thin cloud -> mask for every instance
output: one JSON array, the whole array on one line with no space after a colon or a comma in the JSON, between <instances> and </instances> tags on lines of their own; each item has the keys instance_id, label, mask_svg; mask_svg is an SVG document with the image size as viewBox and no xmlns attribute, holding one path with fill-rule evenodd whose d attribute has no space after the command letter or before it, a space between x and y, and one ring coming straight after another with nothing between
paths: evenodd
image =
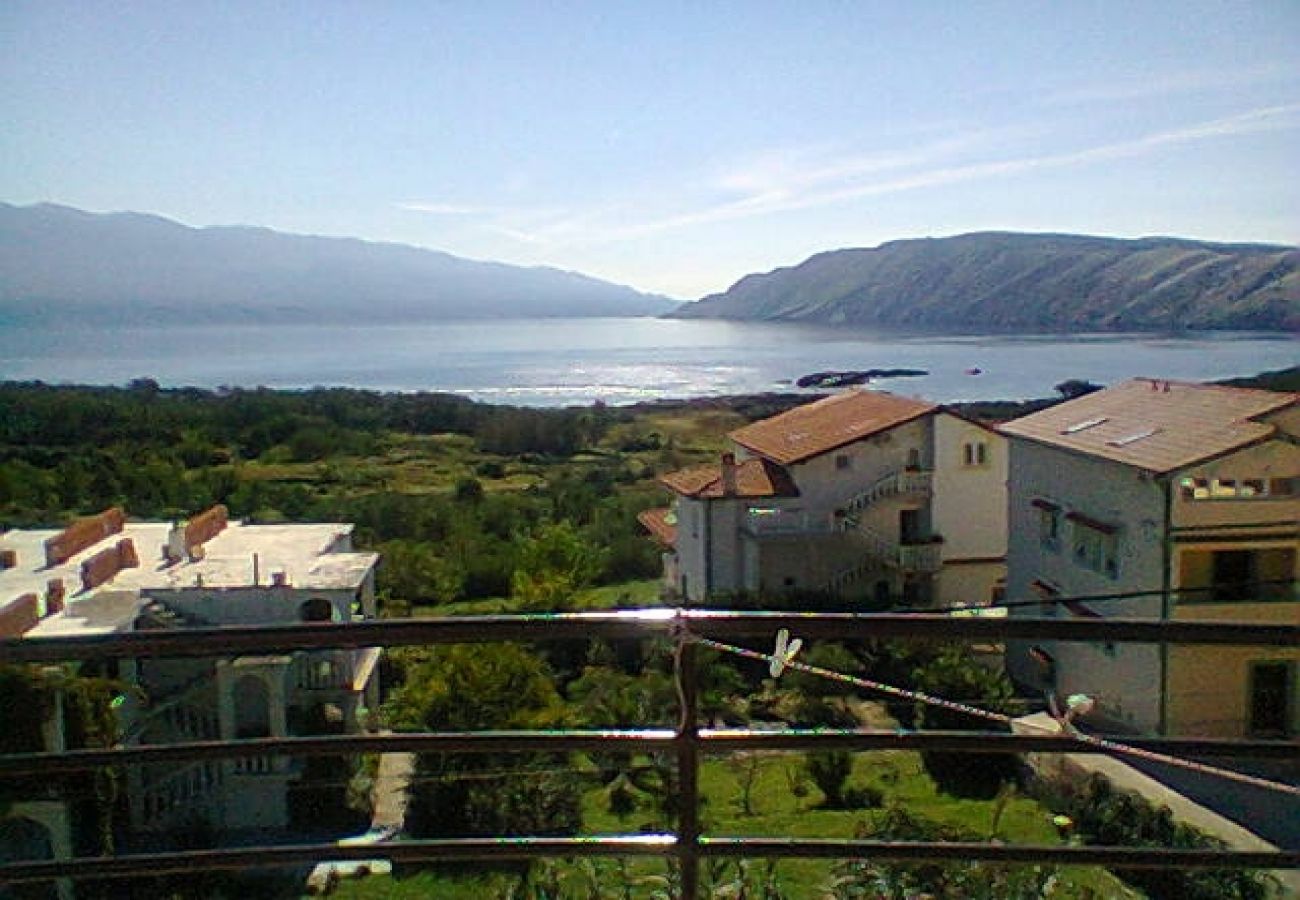
<instances>
[{"instance_id":1,"label":"thin cloud","mask_svg":"<svg viewBox=\"0 0 1300 900\"><path fill-rule=\"evenodd\" d=\"M445 203L413 202L400 202L396 204L397 208L407 211L439 215L459 216L464 215L480 215L493 211L486 207L461 205Z\"/></svg>"},{"instance_id":2,"label":"thin cloud","mask_svg":"<svg viewBox=\"0 0 1300 900\"><path fill-rule=\"evenodd\" d=\"M789 148L760 156L703 182L699 188L707 194L742 194L657 217L648 212L657 201L598 206L582 210L529 209L432 203L404 203L402 208L448 215L480 215L484 229L524 244L553 251L560 248L616 243L718 222L733 221L829 206L866 198L1121 159L1137 158L1167 148L1236 136L1300 127L1300 103L1264 107L1175 129L1081 149L980 162L960 163L960 156L990 142L991 135L1005 137L1013 131L973 133L932 143L909 152L829 157L816 148Z\"/></svg>"},{"instance_id":3,"label":"thin cloud","mask_svg":"<svg viewBox=\"0 0 1300 900\"><path fill-rule=\"evenodd\" d=\"M1162 148L1240 135L1284 130L1300 126L1300 104L1265 107L1187 127L1074 151L978 163L937 167L887 179L827 186L801 192L774 191L706 207L591 236L594 243L629 239L696 225L827 206L852 200L997 177L1008 177L1032 171L1082 165L1105 160L1140 157Z\"/></svg>"}]
</instances>

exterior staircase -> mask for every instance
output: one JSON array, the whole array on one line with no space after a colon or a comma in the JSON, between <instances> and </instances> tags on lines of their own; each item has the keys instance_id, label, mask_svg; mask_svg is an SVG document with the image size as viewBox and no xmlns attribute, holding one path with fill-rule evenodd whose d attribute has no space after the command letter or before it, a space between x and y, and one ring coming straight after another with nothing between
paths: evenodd
<instances>
[{"instance_id":1,"label":"exterior staircase","mask_svg":"<svg viewBox=\"0 0 1300 900\"><path fill-rule=\"evenodd\" d=\"M929 496L932 490L932 472L928 471L903 469L892 472L878 479L865 489L849 498L842 507L847 515L860 511L881 500L892 496L909 495Z\"/></svg>"},{"instance_id":2,"label":"exterior staircase","mask_svg":"<svg viewBox=\"0 0 1300 900\"><path fill-rule=\"evenodd\" d=\"M932 472L905 469L892 472L878 479L865 489L849 498L837 513L836 521L837 529L856 538L863 548L863 557L859 562L836 573L824 585L824 590L839 593L871 572L891 569L912 573L933 573L939 571L941 564L941 544L933 540L923 543L900 543L862 523L861 513L873 504L890 497L901 496L929 496L932 490Z\"/></svg>"}]
</instances>

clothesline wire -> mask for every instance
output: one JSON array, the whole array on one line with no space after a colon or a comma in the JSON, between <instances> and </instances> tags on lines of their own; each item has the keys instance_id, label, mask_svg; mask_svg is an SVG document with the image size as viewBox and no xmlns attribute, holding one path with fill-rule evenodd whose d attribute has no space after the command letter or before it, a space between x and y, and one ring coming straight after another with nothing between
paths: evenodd
<instances>
[{"instance_id":1,"label":"clothesline wire","mask_svg":"<svg viewBox=\"0 0 1300 900\"><path fill-rule=\"evenodd\" d=\"M1013 725L1051 734L1063 734L1073 738L1083 745L1113 753L1170 765L1277 792L1300 796L1300 787L1285 784L1171 755L1143 749L1077 731L1058 721L1057 729L1017 719L1005 714L950 700L924 692L898 687L887 683L845 674L789 658L780 659L771 654L729 644L698 636L689 636L688 639L717 650L742 657L770 663L778 660L785 667L846 684L995 722L1009 727Z\"/></svg>"}]
</instances>

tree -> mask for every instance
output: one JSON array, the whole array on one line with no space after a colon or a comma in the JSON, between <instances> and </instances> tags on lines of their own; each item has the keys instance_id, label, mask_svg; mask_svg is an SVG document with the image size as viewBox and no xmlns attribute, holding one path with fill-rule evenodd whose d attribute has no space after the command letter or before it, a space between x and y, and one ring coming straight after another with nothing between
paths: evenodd
<instances>
[{"instance_id":1,"label":"tree","mask_svg":"<svg viewBox=\"0 0 1300 900\"><path fill-rule=\"evenodd\" d=\"M411 787L407 826L417 836L559 835L575 833L580 824L580 784L563 753L524 759L512 754L472 755L422 754L417 758L416 777ZM414 666L387 706L389 718L398 729L447 731L555 727L565 722L565 711L545 663L516 644L494 645L456 645L440 647Z\"/></svg>"},{"instance_id":2,"label":"tree","mask_svg":"<svg viewBox=\"0 0 1300 900\"><path fill-rule=\"evenodd\" d=\"M464 574L454 563L437 555L430 544L413 541L397 540L383 543L377 548L382 557L378 573L378 587L391 597L409 603L432 600L441 603L450 602L460 598L463 590Z\"/></svg>"},{"instance_id":3,"label":"tree","mask_svg":"<svg viewBox=\"0 0 1300 900\"><path fill-rule=\"evenodd\" d=\"M511 580L511 593L522 609L532 611L552 611L566 609L571 605L573 594L590 584L603 565L603 552L586 541L570 523L563 521L541 526L531 537L521 542L518 549L518 562Z\"/></svg>"},{"instance_id":4,"label":"tree","mask_svg":"<svg viewBox=\"0 0 1300 900\"><path fill-rule=\"evenodd\" d=\"M1013 689L1006 677L979 664L959 645L948 645L938 655L913 673L913 683L923 692L997 713L1009 713ZM1015 779L1015 761L1009 754L961 754L925 751L922 755L923 764L940 789L956 795L989 798L995 796L1003 782ZM955 730L978 729L1008 730L1005 726L996 726L987 719L926 704L918 706L917 715L922 728Z\"/></svg>"},{"instance_id":5,"label":"tree","mask_svg":"<svg viewBox=\"0 0 1300 900\"><path fill-rule=\"evenodd\" d=\"M845 807L845 787L852 770L852 754L847 751L820 751L807 754L805 763L809 776L825 796L825 807L831 809L841 809Z\"/></svg>"}]
</instances>

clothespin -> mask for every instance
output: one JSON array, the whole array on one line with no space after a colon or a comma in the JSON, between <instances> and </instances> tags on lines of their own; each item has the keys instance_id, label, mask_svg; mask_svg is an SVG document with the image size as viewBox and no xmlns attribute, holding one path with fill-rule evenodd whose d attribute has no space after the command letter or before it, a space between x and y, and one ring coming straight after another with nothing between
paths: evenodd
<instances>
[{"instance_id":1,"label":"clothespin","mask_svg":"<svg viewBox=\"0 0 1300 900\"><path fill-rule=\"evenodd\" d=\"M1072 694L1066 698L1064 710L1058 710L1054 697L1049 698L1049 704L1052 714L1057 721L1061 728L1062 732L1072 732L1076 730L1073 721L1076 717L1086 716L1095 708L1096 700L1084 694Z\"/></svg>"},{"instance_id":2,"label":"clothespin","mask_svg":"<svg viewBox=\"0 0 1300 900\"><path fill-rule=\"evenodd\" d=\"M769 669L772 678L778 678L802 647L803 641L797 638L791 640L788 629L783 628L778 631L775 648L771 657Z\"/></svg>"}]
</instances>

